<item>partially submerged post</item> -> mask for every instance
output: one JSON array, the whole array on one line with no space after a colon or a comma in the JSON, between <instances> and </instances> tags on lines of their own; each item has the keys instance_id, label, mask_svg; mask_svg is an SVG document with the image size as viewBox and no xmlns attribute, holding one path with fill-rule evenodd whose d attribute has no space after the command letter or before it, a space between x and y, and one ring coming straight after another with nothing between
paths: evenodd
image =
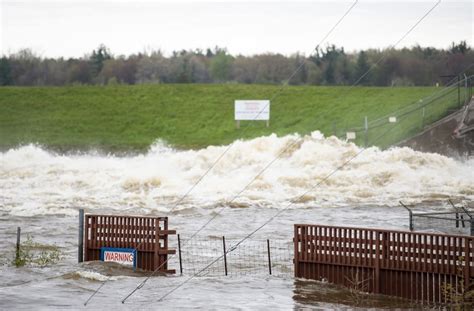
<instances>
[{"instance_id":1,"label":"partially submerged post","mask_svg":"<svg viewBox=\"0 0 474 311\"><path fill-rule=\"evenodd\" d=\"M270 242L268 238L267 240L267 248L268 260L269 274L272 275L272 268L271 261L270 246Z\"/></svg>"},{"instance_id":2,"label":"partially submerged post","mask_svg":"<svg viewBox=\"0 0 474 311\"><path fill-rule=\"evenodd\" d=\"M473 236L474 236L474 220L472 214L463 206L460 207L464 210L463 211L468 215L470 222L469 220L470 226L470 235Z\"/></svg>"},{"instance_id":3,"label":"partially submerged post","mask_svg":"<svg viewBox=\"0 0 474 311\"><path fill-rule=\"evenodd\" d=\"M225 273L226 277L228 275L227 264L226 249L225 236L222 237L223 244L223 248L224 260L224 265Z\"/></svg>"},{"instance_id":4,"label":"partially submerged post","mask_svg":"<svg viewBox=\"0 0 474 311\"><path fill-rule=\"evenodd\" d=\"M17 227L17 233L16 250L16 262L18 262L20 257L20 242L21 228L19 227Z\"/></svg>"},{"instance_id":5,"label":"partially submerged post","mask_svg":"<svg viewBox=\"0 0 474 311\"><path fill-rule=\"evenodd\" d=\"M78 245L78 263L84 262L83 261L84 257L83 256L83 252L84 246L83 248L84 228L84 209L80 209L79 212L79 226Z\"/></svg>"},{"instance_id":6,"label":"partially submerged post","mask_svg":"<svg viewBox=\"0 0 474 311\"><path fill-rule=\"evenodd\" d=\"M184 274L183 273L182 262L181 245L180 239L180 235L179 234L177 235L178 241L178 249L179 261L180 271L180 275Z\"/></svg>"},{"instance_id":7,"label":"partially submerged post","mask_svg":"<svg viewBox=\"0 0 474 311\"><path fill-rule=\"evenodd\" d=\"M474 223L473 216L470 211L468 211L465 207L461 205L461 207L459 208L455 206L453 202L449 199L449 203L453 206L455 210L461 209L463 213L464 213L469 217L470 229L470 235L473 236L474 236ZM463 222L463 228L464 226L464 220Z\"/></svg>"},{"instance_id":8,"label":"partially submerged post","mask_svg":"<svg viewBox=\"0 0 474 311\"><path fill-rule=\"evenodd\" d=\"M409 214L409 227L410 231L413 231L414 230L413 221L413 214L412 210L405 205L402 201L399 201L399 202L402 206L403 207L408 210Z\"/></svg>"}]
</instances>

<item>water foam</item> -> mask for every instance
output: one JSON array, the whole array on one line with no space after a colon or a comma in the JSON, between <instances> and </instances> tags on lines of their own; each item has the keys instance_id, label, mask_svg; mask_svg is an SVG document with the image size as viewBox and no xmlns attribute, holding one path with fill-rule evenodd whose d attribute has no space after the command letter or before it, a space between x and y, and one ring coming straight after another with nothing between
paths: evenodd
<instances>
[{"instance_id":1,"label":"water foam","mask_svg":"<svg viewBox=\"0 0 474 311\"><path fill-rule=\"evenodd\" d=\"M349 164L302 198L296 198L315 185L339 166L361 150L355 145L332 137L326 138L318 131L300 140L298 134L279 137L272 135L245 141L236 141L227 153L178 208L212 207L224 205L251 180L263 168L281 152L296 141L301 141L287 151L234 202L233 207L244 207L252 205L282 207L291 201L303 206L321 205L334 206L348 204L373 204L396 205L400 199L410 202L444 199L448 197L470 200L474 199L474 158L460 161L435 154L417 152L405 147L382 151L374 147L366 150ZM77 215L77 208L98 209L113 209L144 213L169 210L173 203L191 187L224 151L228 146L212 146L199 150L177 151L158 141L146 154L125 157L105 156L96 154L68 155L54 154L32 144L0 153L0 209L10 214L24 216L51 214Z\"/></svg>"},{"instance_id":2,"label":"water foam","mask_svg":"<svg viewBox=\"0 0 474 311\"><path fill-rule=\"evenodd\" d=\"M112 281L120 279L122 277L116 276L109 276L111 277L96 272L90 271L77 271L73 273L68 277L77 278L82 278L90 280L103 282L106 281Z\"/></svg>"}]
</instances>

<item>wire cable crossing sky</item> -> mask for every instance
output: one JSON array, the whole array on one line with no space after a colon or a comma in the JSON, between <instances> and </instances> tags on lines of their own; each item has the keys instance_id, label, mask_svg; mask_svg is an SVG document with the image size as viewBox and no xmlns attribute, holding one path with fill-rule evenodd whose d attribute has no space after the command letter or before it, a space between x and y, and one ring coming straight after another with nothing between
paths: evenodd
<instances>
[{"instance_id":1,"label":"wire cable crossing sky","mask_svg":"<svg viewBox=\"0 0 474 311\"><path fill-rule=\"evenodd\" d=\"M251 237L278 216L292 206L295 201L291 199L289 204L270 218L231 247L229 249L226 254L232 251L245 241ZM221 256L216 258L196 273L174 287L159 298L158 301L162 300L194 278L218 261L222 257L226 255L224 254ZM348 164L362 153L362 152L368 148L366 147L334 170L313 186L308 190L298 197L299 198L316 189L322 183ZM409 30L404 33L402 37L397 40L392 46L396 46L410 34L427 16L431 14L436 7L442 2L438 0L422 17L417 20L415 24L411 26ZM237 194L234 197L231 201L238 197L251 183L274 163L285 151L284 149L278 156L271 161ZM122 301L123 303L138 290L144 286L148 280L158 269L157 269L126 296ZM328 34L324 38L324 40L347 15L358 2L356 0L347 12L343 16L331 29ZM193 237L213 220L218 215L222 212L223 208L221 208L218 212L201 227L197 232L193 234L191 238ZM353 86L359 83L362 77L363 77L374 67L370 67L354 84ZM388 133L389 132L385 132L377 138L376 141ZM297 142L292 144L286 148L291 148L291 146Z\"/></svg>"},{"instance_id":2,"label":"wire cable crossing sky","mask_svg":"<svg viewBox=\"0 0 474 311\"><path fill-rule=\"evenodd\" d=\"M224 151L223 153L219 155L213 163L205 172L176 202L170 210L170 211L174 210L205 177L225 155L234 144L230 144ZM340 23L341 23L357 4L359 0L355 0L352 4L319 42L314 49L315 50L327 39ZM130 293L122 300L122 304L139 289L143 287L148 280L167 262L174 256L170 256L163 264L158 267ZM271 97L270 101L274 100L283 90L288 84L288 83L292 78L302 67L303 63L302 62L293 73L289 77L275 94ZM89 302L100 290L110 278L108 278L92 293L84 303L85 307ZM191 236L188 240L188 242L194 238L203 229L216 217L212 217L197 230ZM253 178L248 185L235 195L231 202L241 194L260 174L259 174ZM245 133L249 126L247 125L241 135L241 137ZM222 207L216 215L217 217L223 209ZM276 160L275 158L267 167ZM263 112L260 110L259 114Z\"/></svg>"}]
</instances>

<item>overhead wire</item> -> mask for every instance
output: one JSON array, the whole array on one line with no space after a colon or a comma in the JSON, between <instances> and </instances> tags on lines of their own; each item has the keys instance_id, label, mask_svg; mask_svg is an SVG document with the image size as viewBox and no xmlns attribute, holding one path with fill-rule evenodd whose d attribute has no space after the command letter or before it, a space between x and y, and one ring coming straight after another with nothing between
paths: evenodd
<instances>
[{"instance_id":1,"label":"overhead wire","mask_svg":"<svg viewBox=\"0 0 474 311\"><path fill-rule=\"evenodd\" d=\"M229 253L233 251L243 243L250 238L256 233L271 222L276 218L286 211L293 205L308 194L318 188L321 184L325 182L332 176L343 168L355 159L366 150L370 147L364 147L358 152L328 174L322 179L305 192L289 201L287 206L280 210L255 229L229 248L226 252L216 258L204 267L194 274L190 276L185 280L177 285L160 297L157 301L158 302L163 300L177 290L209 268ZM377 137L373 142L374 144L388 133L394 129L392 128L386 131L382 134Z\"/></svg>"},{"instance_id":2,"label":"overhead wire","mask_svg":"<svg viewBox=\"0 0 474 311\"><path fill-rule=\"evenodd\" d=\"M358 3L358 0L355 0L352 4L339 19L320 41L312 51L317 51L322 43L323 43L336 28L346 17ZM298 73L305 64L304 58L300 64L293 72L289 77L274 95L270 98L269 103L281 94L281 93L289 83L294 76ZM123 303L138 290L143 287L148 280L167 262L175 256L171 256L157 268L131 292L122 300L122 304ZM229 203L233 202L238 196L242 193L272 164L280 157L276 157L271 162L267 164L263 170L258 174L240 191L234 197ZM193 239L197 235L222 212L225 207L224 205L219 211L190 236L189 241ZM234 144L230 144L224 151L213 164L200 179L201 180L205 176L230 149ZM267 108L269 104L266 104L257 114L254 119L257 119L260 114ZM243 131L242 136L249 127L248 125Z\"/></svg>"},{"instance_id":3,"label":"overhead wire","mask_svg":"<svg viewBox=\"0 0 474 311\"><path fill-rule=\"evenodd\" d=\"M234 144L235 143L231 143L216 159L208 168L197 180L173 205L168 212L172 212L175 208L181 204L182 202L194 189L210 172L217 164L224 157ZM260 110L253 120L256 120L268 106L270 102L280 95L281 93L289 83L294 76L301 70L305 63L304 57L299 66L298 66L292 73L289 77L277 91L270 99L268 104L265 105L261 111ZM316 46L312 51L317 51L321 45L352 10L355 7L359 0L355 0L352 4L326 34ZM110 277L101 283L101 284L88 298L84 303L85 307L91 300L110 279ZM158 268L153 271L152 275L148 276L145 282L164 265L167 261L173 257L172 255L168 260L161 264ZM240 135L243 137L247 130L249 129L250 125L247 125L243 130ZM139 284L136 289L140 288L145 284ZM138 244L137 248L143 243L143 242ZM195 234L191 237L193 237L197 234ZM199 232L202 230L201 228Z\"/></svg>"},{"instance_id":4,"label":"overhead wire","mask_svg":"<svg viewBox=\"0 0 474 311\"><path fill-rule=\"evenodd\" d=\"M296 142L288 146L281 152L260 171L243 189L238 192L230 202L234 200L242 193L264 172L287 150L294 146ZM407 31L393 46L394 47L400 43L408 34L412 32L421 21L425 18L440 4L441 0L439 0ZM122 304L137 291L143 287L150 277L154 275L158 270L155 270L131 292L122 300ZM191 238L193 237L201 231L221 213L225 206L216 213L202 226L193 234ZM351 87L351 89L365 77L383 58L383 57L373 65L358 79L354 83ZM271 217L269 221L264 223L261 227L257 228L256 231L252 232L250 236L252 235L274 219L279 213L276 215ZM331 176L341 168L351 161L349 161L342 166L338 167L334 172L327 176L328 179ZM240 242L233 247L228 250L231 251L236 247L242 243ZM188 279L183 283L187 283L188 280L195 277L197 275L195 274ZM350 7L349 11L354 7L357 2L356 2ZM343 17L344 17L349 13L346 12ZM168 295L163 296L160 300ZM182 286L183 285L179 285L178 288ZM331 31L335 28L333 27ZM211 265L214 263L212 261ZM338 23L340 23L341 19ZM352 160L353 158L349 159ZM173 292L174 290L170 291Z\"/></svg>"}]
</instances>

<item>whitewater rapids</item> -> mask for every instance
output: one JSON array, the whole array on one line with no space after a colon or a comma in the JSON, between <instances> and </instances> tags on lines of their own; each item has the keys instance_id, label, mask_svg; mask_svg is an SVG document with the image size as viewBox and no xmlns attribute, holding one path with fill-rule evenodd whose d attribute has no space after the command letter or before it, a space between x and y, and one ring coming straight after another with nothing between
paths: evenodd
<instances>
[{"instance_id":1,"label":"whitewater rapids","mask_svg":"<svg viewBox=\"0 0 474 311\"><path fill-rule=\"evenodd\" d=\"M274 135L243 141L236 141L217 164L176 208L176 211L192 208L234 207L283 208L290 202L301 207L315 206L326 207L355 204L395 206L401 200L411 203L441 201L451 198L457 200L472 200L474 196L474 159L457 160L436 154L416 152L408 148L394 148L383 151L375 147L365 150L347 165L304 196L297 198L312 188L342 164L359 153L361 149L354 144L331 137L325 138L319 131L307 136L290 135L282 137ZM77 215L78 207L90 210L105 208L130 213L153 213L168 212L179 198L191 188L229 146L212 146L198 150L176 150L161 142L156 142L145 155L117 156L93 153L65 155L53 153L35 145L28 145L0 153L0 210L8 215L21 216L50 215ZM244 192L231 203L234 196L250 182L266 165L283 151L283 155L248 187Z\"/></svg>"}]
</instances>

